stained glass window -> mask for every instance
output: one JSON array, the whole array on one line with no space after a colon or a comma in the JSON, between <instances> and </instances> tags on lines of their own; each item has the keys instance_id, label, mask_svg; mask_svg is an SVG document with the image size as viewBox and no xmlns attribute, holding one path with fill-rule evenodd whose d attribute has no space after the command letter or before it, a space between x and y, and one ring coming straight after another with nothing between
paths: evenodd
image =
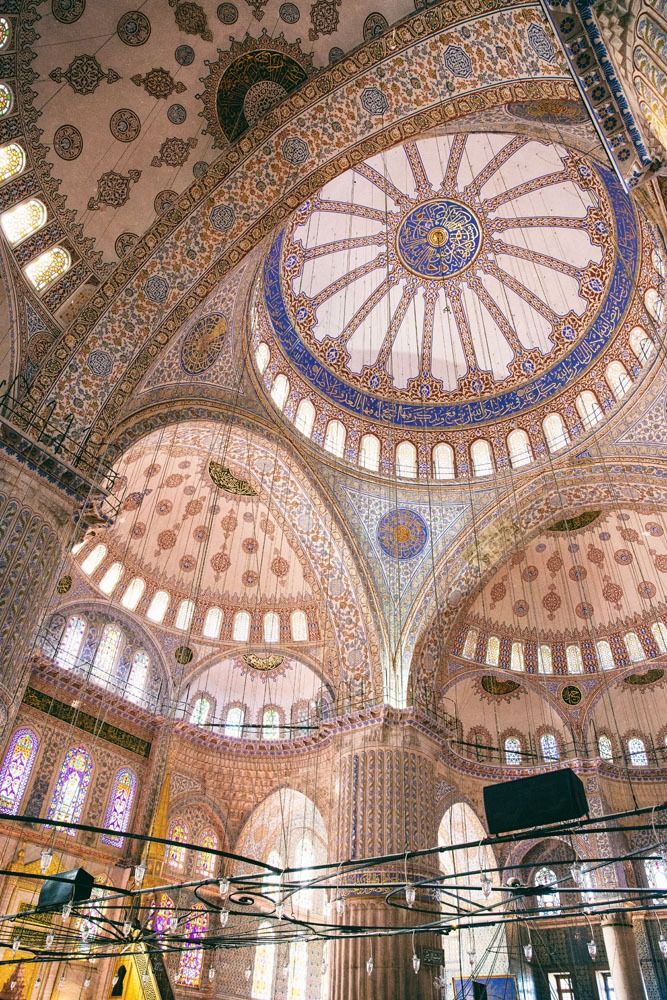
<instances>
[{"instance_id":1,"label":"stained glass window","mask_svg":"<svg viewBox=\"0 0 667 1000\"><path fill-rule=\"evenodd\" d=\"M260 374L263 374L269 364L270 358L270 350L268 346L265 342L260 342L257 346L255 352L255 359L258 370Z\"/></svg>"},{"instance_id":2,"label":"stained glass window","mask_svg":"<svg viewBox=\"0 0 667 1000\"><path fill-rule=\"evenodd\" d=\"M613 760L613 749L611 740L609 736L604 734L599 736L598 741L598 748L599 756L604 760L610 761Z\"/></svg>"},{"instance_id":3,"label":"stained glass window","mask_svg":"<svg viewBox=\"0 0 667 1000\"><path fill-rule=\"evenodd\" d=\"M559 761L560 755L557 741L554 734L543 734L540 739L541 750L544 761Z\"/></svg>"},{"instance_id":4,"label":"stained glass window","mask_svg":"<svg viewBox=\"0 0 667 1000\"><path fill-rule=\"evenodd\" d=\"M143 594L145 587L145 581L139 577L135 577L129 583L121 599L121 605L129 610L135 610Z\"/></svg>"},{"instance_id":5,"label":"stained glass window","mask_svg":"<svg viewBox=\"0 0 667 1000\"><path fill-rule=\"evenodd\" d=\"M512 642L510 660L510 668L514 670L524 670L525 668L523 645L520 641Z\"/></svg>"},{"instance_id":6,"label":"stained glass window","mask_svg":"<svg viewBox=\"0 0 667 1000\"><path fill-rule=\"evenodd\" d=\"M454 452L451 446L445 442L441 442L434 446L432 454L433 474L436 479L447 480L455 479L455 463Z\"/></svg>"},{"instance_id":7,"label":"stained glass window","mask_svg":"<svg viewBox=\"0 0 667 1000\"><path fill-rule=\"evenodd\" d=\"M416 478L418 473L418 467L417 450L413 443L408 441L404 441L397 444L395 456L397 476L404 478Z\"/></svg>"},{"instance_id":8,"label":"stained glass window","mask_svg":"<svg viewBox=\"0 0 667 1000\"><path fill-rule=\"evenodd\" d=\"M557 912L560 908L560 893L555 889L553 892L537 896L538 905L541 911L552 910ZM534 882L535 886L548 886L557 884L557 878L555 872L551 869L546 867L542 867L535 873Z\"/></svg>"},{"instance_id":9,"label":"stained glass window","mask_svg":"<svg viewBox=\"0 0 667 1000\"><path fill-rule=\"evenodd\" d=\"M538 671L540 673L552 673L552 655L551 646L544 644L540 644L537 651Z\"/></svg>"},{"instance_id":10,"label":"stained glass window","mask_svg":"<svg viewBox=\"0 0 667 1000\"><path fill-rule=\"evenodd\" d=\"M185 848L175 845L166 845L165 850L165 859L166 863L173 867L178 868L183 866L185 859ZM170 829L167 839L176 841L182 843L188 841L188 831L186 826L180 821L176 821Z\"/></svg>"},{"instance_id":11,"label":"stained glass window","mask_svg":"<svg viewBox=\"0 0 667 1000\"><path fill-rule=\"evenodd\" d=\"M110 624L104 627L101 638L94 657L92 674L99 680L107 681L113 670L123 635L122 631L118 626Z\"/></svg>"},{"instance_id":12,"label":"stained glass window","mask_svg":"<svg viewBox=\"0 0 667 1000\"><path fill-rule=\"evenodd\" d=\"M474 477L484 477L493 473L493 461L491 448L487 440L479 439L472 443L470 450L470 454Z\"/></svg>"},{"instance_id":13,"label":"stained glass window","mask_svg":"<svg viewBox=\"0 0 667 1000\"><path fill-rule=\"evenodd\" d=\"M310 437L312 433L316 417L316 411L314 406L308 398L303 398L300 402L296 412L294 423L296 428L306 437Z\"/></svg>"},{"instance_id":14,"label":"stained glass window","mask_svg":"<svg viewBox=\"0 0 667 1000\"><path fill-rule=\"evenodd\" d=\"M4 17L0 17L0 50L5 49L8 45L11 32L9 21Z\"/></svg>"},{"instance_id":15,"label":"stained glass window","mask_svg":"<svg viewBox=\"0 0 667 1000\"><path fill-rule=\"evenodd\" d=\"M264 641L268 643L278 642L280 637L280 619L277 613L273 612L266 612L264 616L263 623Z\"/></svg>"},{"instance_id":16,"label":"stained glass window","mask_svg":"<svg viewBox=\"0 0 667 1000\"><path fill-rule=\"evenodd\" d=\"M13 815L17 814L35 760L39 745L38 737L30 728L23 728L16 731L10 740L0 772L0 810Z\"/></svg>"},{"instance_id":17,"label":"stained glass window","mask_svg":"<svg viewBox=\"0 0 667 1000\"><path fill-rule=\"evenodd\" d=\"M531 463L533 459L532 450L529 437L525 430L519 428L512 431L507 438L507 444L512 468L521 468Z\"/></svg>"},{"instance_id":18,"label":"stained glass window","mask_svg":"<svg viewBox=\"0 0 667 1000\"><path fill-rule=\"evenodd\" d=\"M123 574L124 568L122 562L114 562L105 573L99 585L99 589L106 595L111 595L115 589Z\"/></svg>"},{"instance_id":19,"label":"stained glass window","mask_svg":"<svg viewBox=\"0 0 667 1000\"><path fill-rule=\"evenodd\" d=\"M608 641L604 640L598 640L596 643L596 647L597 657L600 668L604 670L615 668L615 663L611 647Z\"/></svg>"},{"instance_id":20,"label":"stained glass window","mask_svg":"<svg viewBox=\"0 0 667 1000\"><path fill-rule=\"evenodd\" d=\"M59 643L55 659L55 662L60 666L66 668L70 668L75 662L79 652L85 630L86 624L85 620L77 616L73 616L68 619L63 635Z\"/></svg>"},{"instance_id":21,"label":"stained glass window","mask_svg":"<svg viewBox=\"0 0 667 1000\"><path fill-rule=\"evenodd\" d=\"M569 673L583 673L583 661L580 647L576 644L571 644L566 647L566 657L567 669Z\"/></svg>"},{"instance_id":22,"label":"stained glass window","mask_svg":"<svg viewBox=\"0 0 667 1000\"><path fill-rule=\"evenodd\" d=\"M651 627L651 632L661 654L667 652L667 626L661 621L656 621Z\"/></svg>"},{"instance_id":23,"label":"stained glass window","mask_svg":"<svg viewBox=\"0 0 667 1000\"><path fill-rule=\"evenodd\" d=\"M380 440L374 434L366 434L361 438L359 453L359 464L367 470L375 472L379 470L381 450Z\"/></svg>"},{"instance_id":24,"label":"stained glass window","mask_svg":"<svg viewBox=\"0 0 667 1000\"><path fill-rule=\"evenodd\" d=\"M245 642L249 639L251 619L249 613L245 611L238 611L234 617L232 638L235 641Z\"/></svg>"},{"instance_id":25,"label":"stained glass window","mask_svg":"<svg viewBox=\"0 0 667 1000\"><path fill-rule=\"evenodd\" d=\"M498 665L500 653L500 641L498 637L491 635L488 639L486 657L486 661L489 665L496 666Z\"/></svg>"},{"instance_id":26,"label":"stained glass window","mask_svg":"<svg viewBox=\"0 0 667 1000\"><path fill-rule=\"evenodd\" d=\"M562 417L559 413L551 413L546 416L542 423L542 428L549 452L554 453L565 447L569 441L569 435Z\"/></svg>"},{"instance_id":27,"label":"stained glass window","mask_svg":"<svg viewBox=\"0 0 667 1000\"><path fill-rule=\"evenodd\" d=\"M262 720L263 733L262 731L263 738L273 740L280 739L280 716L277 709L273 708L266 708L263 713Z\"/></svg>"},{"instance_id":28,"label":"stained glass window","mask_svg":"<svg viewBox=\"0 0 667 1000\"><path fill-rule=\"evenodd\" d=\"M92 574L100 565L106 554L107 550L105 545L100 543L96 545L86 557L81 564L81 568L84 573L88 575Z\"/></svg>"},{"instance_id":29,"label":"stained glass window","mask_svg":"<svg viewBox=\"0 0 667 1000\"><path fill-rule=\"evenodd\" d=\"M16 143L10 143L0 148L0 182L3 182L22 173L25 167L26 161L25 153L22 147ZM2 20L0 17L0 24Z\"/></svg>"},{"instance_id":30,"label":"stained glass window","mask_svg":"<svg viewBox=\"0 0 667 1000\"><path fill-rule=\"evenodd\" d=\"M463 658L470 659L474 659L478 640L478 633L476 629L470 628L467 633L463 649L461 654Z\"/></svg>"},{"instance_id":31,"label":"stained glass window","mask_svg":"<svg viewBox=\"0 0 667 1000\"><path fill-rule=\"evenodd\" d=\"M195 610L195 605L193 601L189 600L183 600L179 606L175 621L175 627L181 630L186 631L190 628Z\"/></svg>"},{"instance_id":32,"label":"stained glass window","mask_svg":"<svg viewBox=\"0 0 667 1000\"><path fill-rule=\"evenodd\" d=\"M324 448L331 453L339 457L343 457L346 440L346 429L342 422L335 419L328 422L325 435Z\"/></svg>"},{"instance_id":33,"label":"stained glass window","mask_svg":"<svg viewBox=\"0 0 667 1000\"><path fill-rule=\"evenodd\" d=\"M219 607L211 607L207 612L205 619L202 633L205 638L215 639L219 638L223 617L223 613Z\"/></svg>"},{"instance_id":34,"label":"stained glass window","mask_svg":"<svg viewBox=\"0 0 667 1000\"><path fill-rule=\"evenodd\" d=\"M131 701L137 704L141 704L144 700L146 684L150 662L148 655L142 650L138 650L134 655L125 691L126 697Z\"/></svg>"},{"instance_id":35,"label":"stained glass window","mask_svg":"<svg viewBox=\"0 0 667 1000\"><path fill-rule=\"evenodd\" d=\"M521 744L520 739L513 737L509 737L504 741L506 763L512 765L518 765L522 763Z\"/></svg>"},{"instance_id":36,"label":"stained glass window","mask_svg":"<svg viewBox=\"0 0 667 1000\"><path fill-rule=\"evenodd\" d=\"M225 720L224 735L228 737L240 737L242 734L242 726L244 722L245 713L243 708L238 706L234 706L229 709Z\"/></svg>"},{"instance_id":37,"label":"stained glass window","mask_svg":"<svg viewBox=\"0 0 667 1000\"><path fill-rule=\"evenodd\" d=\"M198 853L197 860L197 869L203 876L210 876L214 873L216 865L216 855L207 852L210 850L217 850L218 846L218 841L216 835L210 831L206 831L201 838L201 847L204 849Z\"/></svg>"},{"instance_id":38,"label":"stained glass window","mask_svg":"<svg viewBox=\"0 0 667 1000\"><path fill-rule=\"evenodd\" d=\"M72 262L70 253L63 247L57 246L49 249L30 262L24 269L25 275L36 290L41 291L61 277L70 269Z\"/></svg>"},{"instance_id":39,"label":"stained glass window","mask_svg":"<svg viewBox=\"0 0 667 1000\"><path fill-rule=\"evenodd\" d=\"M195 725L204 725L208 719L211 712L212 704L209 698L202 696L197 699L194 704L190 719L190 722Z\"/></svg>"},{"instance_id":40,"label":"stained glass window","mask_svg":"<svg viewBox=\"0 0 667 1000\"><path fill-rule=\"evenodd\" d=\"M146 613L146 617L150 620L157 623L162 623L170 602L170 595L164 591L157 591L153 596L149 607Z\"/></svg>"},{"instance_id":41,"label":"stained glass window","mask_svg":"<svg viewBox=\"0 0 667 1000\"><path fill-rule=\"evenodd\" d=\"M177 985L192 987L198 987L201 982L201 978L203 959L203 949L196 947L196 942L204 937L208 928L208 915L201 904L197 904L192 915L186 920L184 931L186 938L191 942L189 946L182 954L175 980Z\"/></svg>"},{"instance_id":42,"label":"stained glass window","mask_svg":"<svg viewBox=\"0 0 667 1000\"><path fill-rule=\"evenodd\" d=\"M105 816L104 826L119 833L127 830L137 783L136 775L130 769L124 768L117 772L113 784ZM100 837L102 843L115 847L123 847L123 837L104 834Z\"/></svg>"},{"instance_id":43,"label":"stained glass window","mask_svg":"<svg viewBox=\"0 0 667 1000\"><path fill-rule=\"evenodd\" d=\"M575 404L579 415L585 428L593 427L603 419L603 412L596 396L591 390L585 390L578 395Z\"/></svg>"},{"instance_id":44,"label":"stained glass window","mask_svg":"<svg viewBox=\"0 0 667 1000\"><path fill-rule=\"evenodd\" d=\"M288 399L290 390L290 383L286 376L281 373L276 376L271 391L271 398L279 410L282 411Z\"/></svg>"},{"instance_id":45,"label":"stained glass window","mask_svg":"<svg viewBox=\"0 0 667 1000\"><path fill-rule=\"evenodd\" d=\"M291 631L293 641L307 641L309 637L308 632L308 624L307 617L304 611L300 610L294 610L291 615Z\"/></svg>"},{"instance_id":46,"label":"stained glass window","mask_svg":"<svg viewBox=\"0 0 667 1000\"><path fill-rule=\"evenodd\" d=\"M260 944L255 951L251 993L252 1000L271 1000L273 992L274 950L273 945ZM271 925L266 922L259 925L258 931L265 936Z\"/></svg>"},{"instance_id":47,"label":"stained glass window","mask_svg":"<svg viewBox=\"0 0 667 1000\"><path fill-rule=\"evenodd\" d=\"M159 907L154 913L151 922L152 930L158 935L162 936L170 930L170 923L175 914L175 907L172 899L167 893L161 893L159 899Z\"/></svg>"},{"instance_id":48,"label":"stained glass window","mask_svg":"<svg viewBox=\"0 0 667 1000\"><path fill-rule=\"evenodd\" d=\"M0 83L0 118L4 117L9 114L13 106L13 93L10 87L4 83Z\"/></svg>"},{"instance_id":49,"label":"stained glass window","mask_svg":"<svg viewBox=\"0 0 667 1000\"><path fill-rule=\"evenodd\" d=\"M287 1000L306 1000L308 960L308 946L306 941L299 941L290 945L289 954L289 966Z\"/></svg>"},{"instance_id":50,"label":"stained glass window","mask_svg":"<svg viewBox=\"0 0 667 1000\"><path fill-rule=\"evenodd\" d=\"M17 205L3 213L0 217L0 225L8 241L12 245L16 244L44 226L47 220L47 209L40 199L32 198Z\"/></svg>"},{"instance_id":51,"label":"stained glass window","mask_svg":"<svg viewBox=\"0 0 667 1000\"><path fill-rule=\"evenodd\" d=\"M647 658L639 638L635 632L628 632L624 638L624 643L631 663L637 663Z\"/></svg>"},{"instance_id":52,"label":"stained glass window","mask_svg":"<svg viewBox=\"0 0 667 1000\"><path fill-rule=\"evenodd\" d=\"M54 791L47 818L70 823L78 823L91 777L93 762L89 754L82 747L74 747L67 751L55 785ZM68 830L69 834L74 835L75 830Z\"/></svg>"},{"instance_id":53,"label":"stained glass window","mask_svg":"<svg viewBox=\"0 0 667 1000\"><path fill-rule=\"evenodd\" d=\"M628 748L631 766L648 766L648 758L644 741L636 737L628 739Z\"/></svg>"}]
</instances>

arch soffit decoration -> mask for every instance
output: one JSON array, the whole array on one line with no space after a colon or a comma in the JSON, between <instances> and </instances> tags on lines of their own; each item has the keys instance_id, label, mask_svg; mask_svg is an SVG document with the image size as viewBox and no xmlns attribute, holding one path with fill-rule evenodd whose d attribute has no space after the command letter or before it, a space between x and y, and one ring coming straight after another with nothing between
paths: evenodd
<instances>
[{"instance_id":1,"label":"arch soffit decoration","mask_svg":"<svg viewBox=\"0 0 667 1000\"><path fill-rule=\"evenodd\" d=\"M455 121L459 117L511 102L558 97L578 101L578 95L554 38L552 62L540 62L526 39L529 24L551 31L531 3L518 5L512 0L494 0L490 14L483 0L467 0L464 15L458 5L442 4L409 18L329 71L319 80L308 83L276 109L269 123L257 127L214 163L204 178L193 183L170 212L159 218L82 310L31 387L33 403L38 406L58 386L58 405L65 406L74 393L80 401L76 417L80 427L97 422L90 441L99 445L112 430L125 403L151 363L180 329L183 322L227 272L314 191L353 164L386 148ZM507 54L501 79L497 60L477 45L484 62L484 90L480 89L479 74L454 75L456 92L443 102L441 57L447 46L466 44L456 25L483 16L491 23L484 29L494 38L507 37ZM383 115L368 114L360 103L361 92L376 80L374 70L382 63L385 78L404 75L404 65L415 58L425 66L418 91L409 88L401 101L393 97ZM99 386L85 360L93 349L107 350L114 345L114 387L99 413ZM233 212L224 245L209 216L218 205L245 205L243 217ZM306 145L309 174L277 154L288 140L297 138ZM194 263L183 255L195 234L201 249ZM154 332L137 352L136 329L143 328ZM261 192L253 181L258 175L266 179ZM359 143L358 135L371 127L371 133ZM333 148L336 152L327 163L323 157ZM536 78L526 81L526 65ZM330 130L335 120L339 131Z\"/></svg>"},{"instance_id":2,"label":"arch soffit decoration","mask_svg":"<svg viewBox=\"0 0 667 1000\"><path fill-rule=\"evenodd\" d=\"M228 832L226 819L222 814L218 805L208 796L199 792L184 791L169 799L168 819L167 823L168 829L174 819L181 817L190 817L199 812L209 819L211 825L220 836L219 849L228 850L231 842Z\"/></svg>"},{"instance_id":3,"label":"arch soffit decoration","mask_svg":"<svg viewBox=\"0 0 667 1000\"><path fill-rule=\"evenodd\" d=\"M276 829L276 822L263 823L264 814L271 809L272 800L280 801L283 797L299 803L301 809L295 813L295 818L302 824L299 829L312 831L325 845L329 835L329 829L324 818L327 813L313 796L317 794L317 789L312 789L309 796L286 783L283 783L270 791L250 809L240 825L240 831L235 843L234 849L236 853L264 859L273 845L274 833L281 841L285 832L290 844L290 831L289 822L286 828L281 825ZM258 822L267 831L260 842L253 835L253 828ZM308 817L312 817L312 824L307 826ZM284 803L280 811L282 817L285 811ZM332 823L337 818L332 816Z\"/></svg>"},{"instance_id":4,"label":"arch soffit decoration","mask_svg":"<svg viewBox=\"0 0 667 1000\"><path fill-rule=\"evenodd\" d=\"M184 675L177 690L181 694L190 686L195 685L200 677L217 665L221 665L237 659L253 645L249 642L232 644L223 651L214 651L201 660L196 661L190 674ZM333 677L328 677L324 672L321 661L315 654L305 649L296 650L280 643L271 643L271 652L279 656L283 656L309 669L332 696L332 687L339 678ZM322 643L308 643L311 648ZM260 641L259 646L264 647L264 643Z\"/></svg>"}]
</instances>

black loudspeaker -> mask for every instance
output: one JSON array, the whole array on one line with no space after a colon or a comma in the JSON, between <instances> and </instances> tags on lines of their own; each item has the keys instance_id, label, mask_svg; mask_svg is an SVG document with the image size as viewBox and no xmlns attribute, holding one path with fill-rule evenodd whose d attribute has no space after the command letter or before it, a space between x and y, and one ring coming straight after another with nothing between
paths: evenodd
<instances>
[{"instance_id":1,"label":"black loudspeaker","mask_svg":"<svg viewBox=\"0 0 667 1000\"><path fill-rule=\"evenodd\" d=\"M565 768L534 776L488 786L483 789L485 811L489 832L495 834L576 819L588 813L588 804L583 783L571 769Z\"/></svg>"},{"instance_id":2,"label":"black loudspeaker","mask_svg":"<svg viewBox=\"0 0 667 1000\"><path fill-rule=\"evenodd\" d=\"M478 981L473 980L472 983L473 989L473 993L472 1000L488 1000L488 995L487 986L482 983Z\"/></svg>"},{"instance_id":3,"label":"black loudspeaker","mask_svg":"<svg viewBox=\"0 0 667 1000\"><path fill-rule=\"evenodd\" d=\"M51 877L43 883L38 900L38 909L45 910L55 910L60 909L68 902L76 902L90 899L94 883L94 877L82 868L77 868Z\"/></svg>"}]
</instances>

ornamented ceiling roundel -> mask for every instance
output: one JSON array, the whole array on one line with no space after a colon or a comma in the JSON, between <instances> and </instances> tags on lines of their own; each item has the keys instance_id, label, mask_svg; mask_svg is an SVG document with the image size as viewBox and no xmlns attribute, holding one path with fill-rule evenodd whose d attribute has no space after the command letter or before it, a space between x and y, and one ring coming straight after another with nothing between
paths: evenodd
<instances>
[{"instance_id":1,"label":"ornamented ceiling roundel","mask_svg":"<svg viewBox=\"0 0 667 1000\"><path fill-rule=\"evenodd\" d=\"M350 414L396 426L459 428L516 414L551 397L590 366L609 343L629 303L638 259L638 224L630 202L610 170L559 145L506 134L468 134L414 141L375 157L339 176L299 209L291 225L276 237L263 270L264 307L271 331L291 365L305 381Z\"/></svg>"}]
</instances>

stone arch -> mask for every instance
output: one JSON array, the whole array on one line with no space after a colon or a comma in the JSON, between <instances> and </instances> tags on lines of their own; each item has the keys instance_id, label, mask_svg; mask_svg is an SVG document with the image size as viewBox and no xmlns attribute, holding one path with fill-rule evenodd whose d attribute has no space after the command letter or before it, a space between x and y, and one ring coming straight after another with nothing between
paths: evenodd
<instances>
[{"instance_id":1,"label":"stone arch","mask_svg":"<svg viewBox=\"0 0 667 1000\"><path fill-rule=\"evenodd\" d=\"M316 863L325 863L328 859L328 838L325 817L313 798L287 785L283 785L269 793L246 817L242 828L236 841L235 852L265 862L272 850L279 854L286 868L294 866L292 859L296 848L304 833L311 834L314 842ZM276 816L280 817L280 821L276 823Z\"/></svg>"}]
</instances>

